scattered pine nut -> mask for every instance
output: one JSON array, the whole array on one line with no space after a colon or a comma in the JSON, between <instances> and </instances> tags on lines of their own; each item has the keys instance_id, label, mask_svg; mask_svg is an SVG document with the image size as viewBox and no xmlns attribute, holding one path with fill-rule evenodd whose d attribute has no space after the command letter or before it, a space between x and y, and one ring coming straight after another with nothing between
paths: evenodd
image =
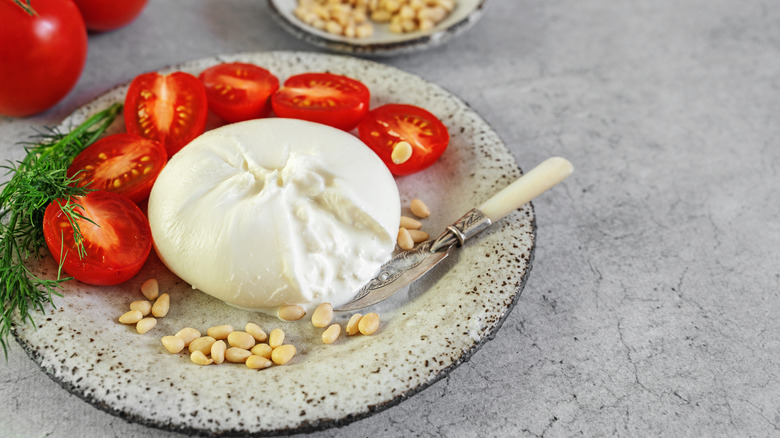
<instances>
[{"instance_id":1,"label":"scattered pine nut","mask_svg":"<svg viewBox=\"0 0 780 438\"><path fill-rule=\"evenodd\" d=\"M254 369L264 369L269 367L272 365L272 361L265 357L257 355L250 355L245 362L247 367Z\"/></svg>"},{"instance_id":2,"label":"scattered pine nut","mask_svg":"<svg viewBox=\"0 0 780 438\"><path fill-rule=\"evenodd\" d=\"M328 326L332 320L333 316L333 306L329 303L321 303L315 310L312 315L311 321L314 326L319 328L323 328Z\"/></svg>"},{"instance_id":3,"label":"scattered pine nut","mask_svg":"<svg viewBox=\"0 0 780 438\"><path fill-rule=\"evenodd\" d=\"M261 344L257 344L250 350L252 354L264 357L270 359L273 350L270 345L263 343L259 343Z\"/></svg>"},{"instance_id":4,"label":"scattered pine nut","mask_svg":"<svg viewBox=\"0 0 780 438\"><path fill-rule=\"evenodd\" d=\"M272 330L270 334L269 333L268 343L271 348L276 348L283 344L285 336L285 333L281 329L277 328L277 329Z\"/></svg>"},{"instance_id":5,"label":"scattered pine nut","mask_svg":"<svg viewBox=\"0 0 780 438\"><path fill-rule=\"evenodd\" d=\"M246 362L247 358L253 354L248 350L236 347L231 347L226 350L225 354L225 358L228 362L235 363L242 363Z\"/></svg>"},{"instance_id":6,"label":"scattered pine nut","mask_svg":"<svg viewBox=\"0 0 780 438\"><path fill-rule=\"evenodd\" d=\"M185 341L183 339L176 336L164 336L161 340L163 345L169 353L175 354L180 352L184 349L185 345Z\"/></svg>"},{"instance_id":7,"label":"scattered pine nut","mask_svg":"<svg viewBox=\"0 0 780 438\"><path fill-rule=\"evenodd\" d=\"M422 228L422 222L418 221L415 219L402 215L400 218L400 227L404 228L408 230L418 230Z\"/></svg>"},{"instance_id":8,"label":"scattered pine nut","mask_svg":"<svg viewBox=\"0 0 780 438\"><path fill-rule=\"evenodd\" d=\"M359 322L363 315L359 313L356 313L350 318L347 324L346 328L347 336L351 336L359 333Z\"/></svg>"},{"instance_id":9,"label":"scattered pine nut","mask_svg":"<svg viewBox=\"0 0 780 438\"><path fill-rule=\"evenodd\" d=\"M295 321L300 319L306 314L305 309L298 305L286 305L280 307L278 311L278 317L285 321Z\"/></svg>"},{"instance_id":10,"label":"scattered pine nut","mask_svg":"<svg viewBox=\"0 0 780 438\"><path fill-rule=\"evenodd\" d=\"M431 213L429 209L423 201L417 198L416 198L411 201L410 205L410 209L413 214L419 218L425 218L429 217Z\"/></svg>"},{"instance_id":11,"label":"scattered pine nut","mask_svg":"<svg viewBox=\"0 0 780 438\"><path fill-rule=\"evenodd\" d=\"M279 365L283 365L289 362L293 357L296 353L296 349L294 345L288 344L277 346L272 352L272 360L275 364Z\"/></svg>"},{"instance_id":12,"label":"scattered pine nut","mask_svg":"<svg viewBox=\"0 0 780 438\"><path fill-rule=\"evenodd\" d=\"M203 352L198 350L193 352L192 353L190 357L192 362L199 365L208 365L214 362L213 361L213 360L207 357Z\"/></svg>"},{"instance_id":13,"label":"scattered pine nut","mask_svg":"<svg viewBox=\"0 0 780 438\"><path fill-rule=\"evenodd\" d=\"M233 331L233 326L225 324L227 325L222 325L211 327L207 330L207 335L212 337L218 340L222 340L227 339L229 334Z\"/></svg>"},{"instance_id":14,"label":"scattered pine nut","mask_svg":"<svg viewBox=\"0 0 780 438\"><path fill-rule=\"evenodd\" d=\"M400 141L394 145L391 154L391 159L394 164L402 164L410 159L413 151L410 143L406 141Z\"/></svg>"},{"instance_id":15,"label":"scattered pine nut","mask_svg":"<svg viewBox=\"0 0 780 438\"><path fill-rule=\"evenodd\" d=\"M189 344L188 348L190 352L199 351L203 352L205 354L210 354L212 346L217 340L210 336L204 336L194 340Z\"/></svg>"},{"instance_id":16,"label":"scattered pine nut","mask_svg":"<svg viewBox=\"0 0 780 438\"><path fill-rule=\"evenodd\" d=\"M136 323L136 329L139 334L143 334L155 327L157 323L157 319L153 317L147 317L142 319Z\"/></svg>"},{"instance_id":17,"label":"scattered pine nut","mask_svg":"<svg viewBox=\"0 0 780 438\"><path fill-rule=\"evenodd\" d=\"M268 336L263 329L254 323L247 323L245 327L245 331L254 337L257 342L265 342L268 338Z\"/></svg>"},{"instance_id":18,"label":"scattered pine nut","mask_svg":"<svg viewBox=\"0 0 780 438\"><path fill-rule=\"evenodd\" d=\"M220 364L224 362L225 358L225 354L227 346L224 340L218 340L212 344L210 351L211 355L211 358L215 364Z\"/></svg>"},{"instance_id":19,"label":"scattered pine nut","mask_svg":"<svg viewBox=\"0 0 780 438\"><path fill-rule=\"evenodd\" d=\"M380 321L378 314L372 312L367 314L360 319L358 326L360 332L364 335L372 335L378 330Z\"/></svg>"},{"instance_id":20,"label":"scattered pine nut","mask_svg":"<svg viewBox=\"0 0 780 438\"><path fill-rule=\"evenodd\" d=\"M236 347L241 348L248 350L254 346L256 342L254 337L247 333L242 331L234 331L229 334L227 338L228 342L232 347Z\"/></svg>"},{"instance_id":21,"label":"scattered pine nut","mask_svg":"<svg viewBox=\"0 0 780 438\"><path fill-rule=\"evenodd\" d=\"M419 230L408 230L410 237L415 244L423 242L428 240L430 235L426 232Z\"/></svg>"},{"instance_id":22,"label":"scattered pine nut","mask_svg":"<svg viewBox=\"0 0 780 438\"><path fill-rule=\"evenodd\" d=\"M137 310L141 312L144 317L150 314L152 308L152 304L148 301L144 300L138 300L140 301L135 301L130 304L130 310Z\"/></svg>"},{"instance_id":23,"label":"scattered pine nut","mask_svg":"<svg viewBox=\"0 0 780 438\"><path fill-rule=\"evenodd\" d=\"M404 228L399 228L397 239L397 246L403 250L411 250L414 246L414 242L408 230Z\"/></svg>"},{"instance_id":24,"label":"scattered pine nut","mask_svg":"<svg viewBox=\"0 0 780 438\"><path fill-rule=\"evenodd\" d=\"M145 281L141 286L141 292L148 300L152 301L157 299L159 294L159 284L155 278L152 278Z\"/></svg>"},{"instance_id":25,"label":"scattered pine nut","mask_svg":"<svg viewBox=\"0 0 780 438\"><path fill-rule=\"evenodd\" d=\"M152 315L156 317L161 318L166 316L170 308L170 297L168 293L162 293L157 299L153 305L151 311Z\"/></svg>"},{"instance_id":26,"label":"scattered pine nut","mask_svg":"<svg viewBox=\"0 0 780 438\"><path fill-rule=\"evenodd\" d=\"M141 311L137 310L130 310L119 317L119 322L125 324L135 324L139 322L144 316Z\"/></svg>"},{"instance_id":27,"label":"scattered pine nut","mask_svg":"<svg viewBox=\"0 0 780 438\"><path fill-rule=\"evenodd\" d=\"M193 341L201 337L201 335L199 331L193 328L188 327L183 329L177 332L175 336L183 340L186 347Z\"/></svg>"},{"instance_id":28,"label":"scattered pine nut","mask_svg":"<svg viewBox=\"0 0 780 438\"><path fill-rule=\"evenodd\" d=\"M341 332L341 326L338 324L331 324L322 334L322 341L326 344L331 344L336 341L339 336Z\"/></svg>"}]
</instances>

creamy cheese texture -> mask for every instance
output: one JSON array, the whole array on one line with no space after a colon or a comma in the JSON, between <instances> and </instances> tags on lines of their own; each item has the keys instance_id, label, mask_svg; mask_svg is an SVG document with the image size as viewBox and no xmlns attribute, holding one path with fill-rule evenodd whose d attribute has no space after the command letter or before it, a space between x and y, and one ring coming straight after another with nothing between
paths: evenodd
<instances>
[{"instance_id":1,"label":"creamy cheese texture","mask_svg":"<svg viewBox=\"0 0 780 438\"><path fill-rule=\"evenodd\" d=\"M156 180L148 201L148 215L157 253L170 270L193 287L235 306L248 309L269 310L288 304L299 304L308 309L324 301L337 306L350 300L358 290L392 254L400 218L399 194L394 179L380 159L354 135L327 126L293 119L268 118L227 125L202 134L173 156Z\"/></svg>"}]
</instances>

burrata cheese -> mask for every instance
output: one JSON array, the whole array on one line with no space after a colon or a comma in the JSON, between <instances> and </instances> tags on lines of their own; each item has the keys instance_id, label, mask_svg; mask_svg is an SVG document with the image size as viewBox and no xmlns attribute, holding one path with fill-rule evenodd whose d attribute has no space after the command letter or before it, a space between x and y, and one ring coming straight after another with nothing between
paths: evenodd
<instances>
[{"instance_id":1,"label":"burrata cheese","mask_svg":"<svg viewBox=\"0 0 780 438\"><path fill-rule=\"evenodd\" d=\"M393 177L379 158L355 136L329 126L293 119L270 118L236 123L209 131L194 140L172 157L155 182L148 203L148 215L156 250L163 263L175 274L195 288L235 306L248 309L269 310L288 304L297 304L309 309L325 301L337 306L350 300L358 290L393 253L400 217L399 193Z\"/></svg>"}]
</instances>

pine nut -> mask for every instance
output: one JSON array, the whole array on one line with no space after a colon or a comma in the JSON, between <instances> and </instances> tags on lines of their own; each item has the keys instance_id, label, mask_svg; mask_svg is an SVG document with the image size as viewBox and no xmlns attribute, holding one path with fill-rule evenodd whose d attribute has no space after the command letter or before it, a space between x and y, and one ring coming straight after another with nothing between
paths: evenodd
<instances>
[{"instance_id":1,"label":"pine nut","mask_svg":"<svg viewBox=\"0 0 780 438\"><path fill-rule=\"evenodd\" d=\"M378 330L380 321L378 314L374 313L368 313L360 319L358 326L360 332L364 335L372 335Z\"/></svg>"},{"instance_id":2,"label":"pine nut","mask_svg":"<svg viewBox=\"0 0 780 438\"><path fill-rule=\"evenodd\" d=\"M283 365L289 362L293 357L296 353L296 349L294 345L286 344L287 345L282 345L276 348L272 351L272 360L275 364L279 365Z\"/></svg>"},{"instance_id":3,"label":"pine nut","mask_svg":"<svg viewBox=\"0 0 780 438\"><path fill-rule=\"evenodd\" d=\"M419 230L408 230L410 237L415 244L423 242L429 239L429 234L426 232Z\"/></svg>"},{"instance_id":4,"label":"pine nut","mask_svg":"<svg viewBox=\"0 0 780 438\"><path fill-rule=\"evenodd\" d=\"M231 347L226 350L225 354L225 358L228 362L235 363L244 363L248 357L252 355L250 351L236 347Z\"/></svg>"},{"instance_id":5,"label":"pine nut","mask_svg":"<svg viewBox=\"0 0 780 438\"><path fill-rule=\"evenodd\" d=\"M203 352L205 354L210 354L211 348L216 341L213 337L208 336L204 336L194 340L189 344L188 348L190 352L199 351Z\"/></svg>"},{"instance_id":6,"label":"pine nut","mask_svg":"<svg viewBox=\"0 0 780 438\"><path fill-rule=\"evenodd\" d=\"M405 250L409 250L413 248L414 242L408 230L404 228L400 228L397 237L397 244L401 249Z\"/></svg>"},{"instance_id":7,"label":"pine nut","mask_svg":"<svg viewBox=\"0 0 780 438\"><path fill-rule=\"evenodd\" d=\"M341 326L338 324L331 324L322 334L322 341L326 344L331 344L336 341L339 336L341 332Z\"/></svg>"},{"instance_id":8,"label":"pine nut","mask_svg":"<svg viewBox=\"0 0 780 438\"><path fill-rule=\"evenodd\" d=\"M319 328L323 328L328 326L332 320L333 316L333 306L329 303L321 303L315 310L312 315L311 321L314 326Z\"/></svg>"},{"instance_id":9,"label":"pine nut","mask_svg":"<svg viewBox=\"0 0 780 438\"><path fill-rule=\"evenodd\" d=\"M272 365L272 361L265 357L257 355L250 355L245 362L247 367L254 369L264 369L269 367Z\"/></svg>"},{"instance_id":10,"label":"pine nut","mask_svg":"<svg viewBox=\"0 0 780 438\"><path fill-rule=\"evenodd\" d=\"M169 353L175 354L180 352L184 349L185 345L185 341L179 337L173 336L164 336L161 340L163 345Z\"/></svg>"},{"instance_id":11,"label":"pine nut","mask_svg":"<svg viewBox=\"0 0 780 438\"><path fill-rule=\"evenodd\" d=\"M350 336L357 334L359 331L359 322L362 318L362 314L356 313L350 318L347 324L346 329L347 335Z\"/></svg>"},{"instance_id":12,"label":"pine nut","mask_svg":"<svg viewBox=\"0 0 780 438\"><path fill-rule=\"evenodd\" d=\"M400 227L404 228L408 230L418 230L422 228L422 222L418 221L415 219L405 216L400 216Z\"/></svg>"},{"instance_id":13,"label":"pine nut","mask_svg":"<svg viewBox=\"0 0 780 438\"><path fill-rule=\"evenodd\" d=\"M207 335L212 337L218 340L222 340L227 339L229 334L233 331L233 326L225 324L227 325L222 325L211 327L207 329Z\"/></svg>"},{"instance_id":14,"label":"pine nut","mask_svg":"<svg viewBox=\"0 0 780 438\"><path fill-rule=\"evenodd\" d=\"M268 343L271 348L276 348L283 344L285 336L285 334L282 330L278 328L271 331L269 335Z\"/></svg>"},{"instance_id":15,"label":"pine nut","mask_svg":"<svg viewBox=\"0 0 780 438\"><path fill-rule=\"evenodd\" d=\"M430 211L423 201L416 198L411 201L410 205L410 209L413 214L419 218L426 218L430 216Z\"/></svg>"},{"instance_id":16,"label":"pine nut","mask_svg":"<svg viewBox=\"0 0 780 438\"><path fill-rule=\"evenodd\" d=\"M188 327L183 329L177 332L175 336L183 340L186 347L193 341L201 337L201 335L199 331L193 328Z\"/></svg>"},{"instance_id":17,"label":"pine nut","mask_svg":"<svg viewBox=\"0 0 780 438\"><path fill-rule=\"evenodd\" d=\"M285 321L295 321L301 319L305 314L305 309L298 305L286 305L280 307L278 311L278 317Z\"/></svg>"},{"instance_id":18,"label":"pine nut","mask_svg":"<svg viewBox=\"0 0 780 438\"><path fill-rule=\"evenodd\" d=\"M254 346L256 342L254 337L247 333L242 331L234 331L229 334L227 338L228 342L232 347L236 347L241 348L248 350Z\"/></svg>"},{"instance_id":19,"label":"pine nut","mask_svg":"<svg viewBox=\"0 0 780 438\"><path fill-rule=\"evenodd\" d=\"M143 316L148 316L151 311L152 305L149 301L143 300L138 300L140 301L135 301L130 304L130 310L137 310L141 312Z\"/></svg>"},{"instance_id":20,"label":"pine nut","mask_svg":"<svg viewBox=\"0 0 780 438\"><path fill-rule=\"evenodd\" d=\"M152 317L147 317L142 319L136 323L136 329L139 334L143 334L155 327L157 323L157 319Z\"/></svg>"},{"instance_id":21,"label":"pine nut","mask_svg":"<svg viewBox=\"0 0 780 438\"><path fill-rule=\"evenodd\" d=\"M161 318L166 316L170 308L170 297L168 293L163 293L157 299L152 307L151 311L152 315L156 317Z\"/></svg>"},{"instance_id":22,"label":"pine nut","mask_svg":"<svg viewBox=\"0 0 780 438\"><path fill-rule=\"evenodd\" d=\"M247 323L245 327L245 331L254 337L257 342L265 342L268 338L268 337L264 330L255 323Z\"/></svg>"},{"instance_id":23,"label":"pine nut","mask_svg":"<svg viewBox=\"0 0 780 438\"><path fill-rule=\"evenodd\" d=\"M257 355L265 357L269 359L271 358L272 349L269 344L261 343L257 344L250 350L253 355Z\"/></svg>"},{"instance_id":24,"label":"pine nut","mask_svg":"<svg viewBox=\"0 0 780 438\"><path fill-rule=\"evenodd\" d=\"M213 363L212 359L208 358L203 352L199 351L193 351L190 357L192 362L199 365L208 365L212 363Z\"/></svg>"},{"instance_id":25,"label":"pine nut","mask_svg":"<svg viewBox=\"0 0 780 438\"><path fill-rule=\"evenodd\" d=\"M159 294L159 284L155 278L152 278L145 281L141 286L141 292L148 300L152 301L157 299Z\"/></svg>"},{"instance_id":26,"label":"pine nut","mask_svg":"<svg viewBox=\"0 0 780 438\"><path fill-rule=\"evenodd\" d=\"M218 340L213 343L210 350L211 358L215 364L220 364L224 362L225 358L225 354L227 346L224 340Z\"/></svg>"},{"instance_id":27,"label":"pine nut","mask_svg":"<svg viewBox=\"0 0 780 438\"><path fill-rule=\"evenodd\" d=\"M413 150L410 143L406 141L400 141L394 145L391 154L391 159L394 164L402 164L407 161L411 158Z\"/></svg>"},{"instance_id":28,"label":"pine nut","mask_svg":"<svg viewBox=\"0 0 780 438\"><path fill-rule=\"evenodd\" d=\"M119 317L119 322L125 324L135 324L141 320L144 316L141 311L137 310L130 310Z\"/></svg>"}]
</instances>

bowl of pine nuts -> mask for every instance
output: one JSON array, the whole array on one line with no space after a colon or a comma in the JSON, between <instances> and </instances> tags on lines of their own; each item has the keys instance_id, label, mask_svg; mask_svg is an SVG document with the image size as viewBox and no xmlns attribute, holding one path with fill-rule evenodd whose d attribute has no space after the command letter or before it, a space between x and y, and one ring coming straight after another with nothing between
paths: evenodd
<instances>
[{"instance_id":1,"label":"bowl of pine nuts","mask_svg":"<svg viewBox=\"0 0 780 438\"><path fill-rule=\"evenodd\" d=\"M295 36L311 44L334 51L359 55L388 56L415 51L437 46L462 33L473 26L481 16L488 0L269 0L270 11L282 27Z\"/></svg>"}]
</instances>

